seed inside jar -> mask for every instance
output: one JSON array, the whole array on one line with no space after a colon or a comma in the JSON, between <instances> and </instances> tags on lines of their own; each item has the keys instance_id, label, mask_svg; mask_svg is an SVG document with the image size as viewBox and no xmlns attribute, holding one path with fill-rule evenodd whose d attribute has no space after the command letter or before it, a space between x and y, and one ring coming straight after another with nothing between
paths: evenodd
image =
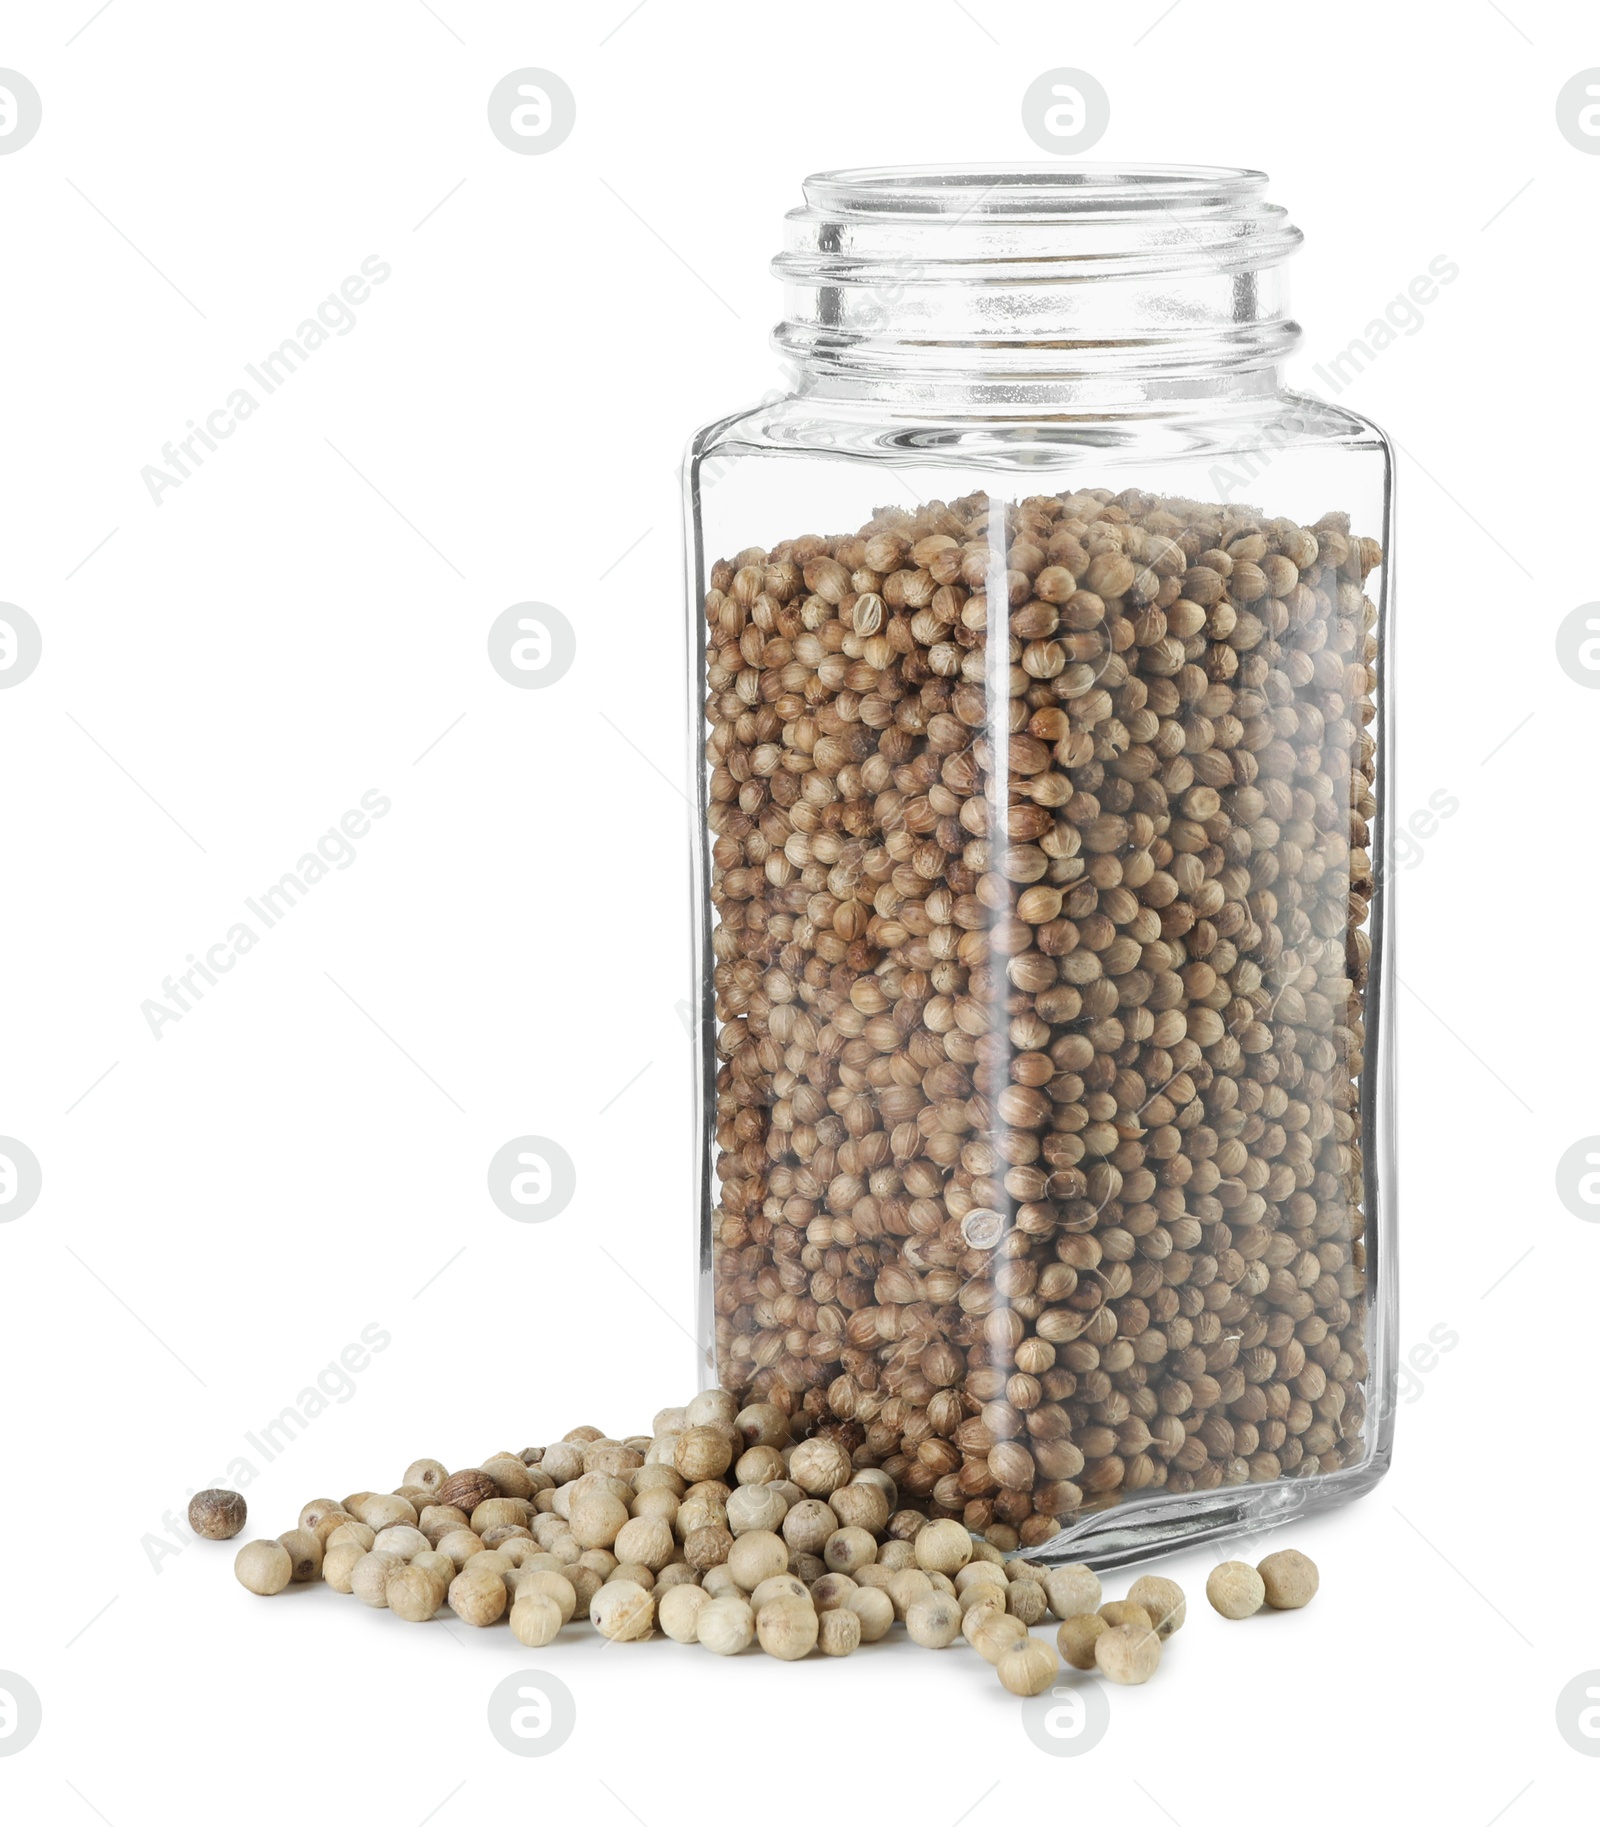
<instances>
[{"instance_id":1,"label":"seed inside jar","mask_svg":"<svg viewBox=\"0 0 1600 1827\"><path fill-rule=\"evenodd\" d=\"M790 537L714 564L704 605L712 953L717 1017L713 1237L718 1377L740 1402L774 1409L891 1476L910 1501L1007 1549L1040 1545L1083 1512L1125 1499L1335 1473L1364 1456L1367 1300L1361 1127L1375 755L1376 609L1362 586L1383 555L1338 512L1307 526L1233 506L1095 488L1001 505L981 495L883 511L854 535ZM1006 650L990 639L1003 594Z\"/></svg>"}]
</instances>

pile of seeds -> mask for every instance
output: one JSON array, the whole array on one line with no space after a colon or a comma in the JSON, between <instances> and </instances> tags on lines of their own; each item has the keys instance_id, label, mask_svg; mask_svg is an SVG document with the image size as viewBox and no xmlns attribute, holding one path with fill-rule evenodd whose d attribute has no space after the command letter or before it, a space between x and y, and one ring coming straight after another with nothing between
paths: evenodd
<instances>
[{"instance_id":1,"label":"pile of seeds","mask_svg":"<svg viewBox=\"0 0 1600 1827\"><path fill-rule=\"evenodd\" d=\"M524 1646L547 1647L576 1615L614 1641L640 1641L658 1633L729 1656L756 1644L777 1659L846 1655L904 1625L908 1639L933 1650L969 1643L1016 1695L1042 1694L1060 1673L1059 1656L1029 1628L1054 1615L1060 1658L1123 1685L1144 1682L1157 1668L1163 1643L1185 1622L1185 1596L1175 1581L1146 1574L1122 1600L1103 1604L1100 1579L1085 1565L1042 1568L1011 1559L955 1521L901 1507L894 1481L879 1468L855 1469L837 1442L821 1436L795 1442L787 1415L769 1403L734 1412L733 1397L718 1389L656 1416L654 1434L618 1440L581 1426L553 1446L503 1454L453 1474L432 1458L413 1462L398 1490L308 1502L295 1529L239 1550L235 1576L264 1597L317 1579L410 1622L428 1622L445 1607L470 1626L508 1625ZM1258 1571L1230 1562L1213 1574L1207 1597L1225 1617L1306 1604L1316 1587L1316 1569L1302 1554L1271 1554ZM244 1522L244 1501L232 1493L202 1492L190 1506L197 1532L235 1534Z\"/></svg>"},{"instance_id":2,"label":"pile of seeds","mask_svg":"<svg viewBox=\"0 0 1600 1827\"><path fill-rule=\"evenodd\" d=\"M1039 1545L1080 1512L1123 1499L1338 1472L1364 1456L1367 1303L1361 1101L1371 868L1377 611L1363 588L1382 551L1335 512L1308 526L1234 506L1096 489L992 506L985 495L881 512L856 534L755 546L713 566L704 605L712 954L717 1018L713 1236L718 1379L742 1402L771 1403L927 1508L1006 1549ZM1006 648L991 646L991 604L1003 591Z\"/></svg>"}]
</instances>

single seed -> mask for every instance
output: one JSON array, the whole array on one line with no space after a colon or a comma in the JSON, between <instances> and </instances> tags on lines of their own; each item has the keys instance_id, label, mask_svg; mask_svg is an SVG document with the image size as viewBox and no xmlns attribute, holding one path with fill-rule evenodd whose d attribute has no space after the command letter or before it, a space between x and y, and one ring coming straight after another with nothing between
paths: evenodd
<instances>
[{"instance_id":1,"label":"single seed","mask_svg":"<svg viewBox=\"0 0 1600 1827\"><path fill-rule=\"evenodd\" d=\"M591 1602L589 1612L591 1621L604 1637L613 1641L639 1641L650 1635L654 1622L655 1602L651 1594L634 1581L611 1581L598 1589Z\"/></svg>"},{"instance_id":2,"label":"single seed","mask_svg":"<svg viewBox=\"0 0 1600 1827\"><path fill-rule=\"evenodd\" d=\"M1263 1583L1265 1603L1273 1609L1298 1609L1309 1603L1318 1590L1319 1572L1314 1562L1298 1550L1286 1549L1270 1554L1257 1564L1257 1571Z\"/></svg>"},{"instance_id":3,"label":"single seed","mask_svg":"<svg viewBox=\"0 0 1600 1827\"><path fill-rule=\"evenodd\" d=\"M1137 1579L1129 1589L1128 1600L1144 1607L1159 1638L1164 1642L1183 1625L1186 1615L1186 1600L1182 1589L1175 1581L1158 1575L1144 1575Z\"/></svg>"},{"instance_id":4,"label":"single seed","mask_svg":"<svg viewBox=\"0 0 1600 1827\"><path fill-rule=\"evenodd\" d=\"M782 1598L767 1603L756 1614L757 1637L763 1651L779 1659L789 1661L801 1659L817 1644L820 1629L818 1615L808 1600Z\"/></svg>"},{"instance_id":5,"label":"single seed","mask_svg":"<svg viewBox=\"0 0 1600 1827\"><path fill-rule=\"evenodd\" d=\"M1265 1583L1261 1574L1253 1567L1241 1561L1228 1561L1220 1564L1209 1574L1206 1585L1207 1600L1220 1615L1231 1620L1241 1620L1257 1613L1265 1601Z\"/></svg>"},{"instance_id":6,"label":"single seed","mask_svg":"<svg viewBox=\"0 0 1600 1827\"><path fill-rule=\"evenodd\" d=\"M657 1618L664 1633L678 1643L694 1643L698 1633L697 1617L701 1610L711 1601L703 1589L696 1585L684 1584L670 1588L657 1602Z\"/></svg>"},{"instance_id":7,"label":"single seed","mask_svg":"<svg viewBox=\"0 0 1600 1827\"><path fill-rule=\"evenodd\" d=\"M1108 1627L1095 1641L1094 1649L1096 1666L1107 1679L1119 1685L1136 1685L1147 1681L1157 1668L1161 1658L1161 1642L1154 1629L1134 1623L1122 1623Z\"/></svg>"},{"instance_id":8,"label":"single seed","mask_svg":"<svg viewBox=\"0 0 1600 1827\"><path fill-rule=\"evenodd\" d=\"M240 1583L253 1593L265 1596L274 1595L284 1590L290 1582L294 1564L289 1550L279 1541L256 1540L246 1544L235 1558L235 1573Z\"/></svg>"},{"instance_id":9,"label":"single seed","mask_svg":"<svg viewBox=\"0 0 1600 1827\"><path fill-rule=\"evenodd\" d=\"M851 1611L860 1621L861 1641L871 1643L879 1641L888 1634L894 1622L894 1607L886 1592L871 1587L860 1587L846 1598L842 1608Z\"/></svg>"},{"instance_id":10,"label":"single seed","mask_svg":"<svg viewBox=\"0 0 1600 1827\"><path fill-rule=\"evenodd\" d=\"M444 1603L448 1585L433 1570L413 1562L390 1569L385 1580L384 1592L387 1609L407 1621L423 1622L432 1618Z\"/></svg>"},{"instance_id":11,"label":"single seed","mask_svg":"<svg viewBox=\"0 0 1600 1827\"><path fill-rule=\"evenodd\" d=\"M926 1648L942 1649L954 1642L961 1629L962 1616L958 1602L949 1595L934 1591L917 1599L906 1608L905 1619L908 1634L913 1641Z\"/></svg>"},{"instance_id":12,"label":"single seed","mask_svg":"<svg viewBox=\"0 0 1600 1827\"><path fill-rule=\"evenodd\" d=\"M1071 1614L1062 1621L1057 1632L1057 1647L1064 1661L1075 1669L1086 1670L1096 1667L1096 1642L1109 1628L1104 1618L1095 1612Z\"/></svg>"},{"instance_id":13,"label":"single seed","mask_svg":"<svg viewBox=\"0 0 1600 1827\"><path fill-rule=\"evenodd\" d=\"M247 1515L246 1501L239 1493L223 1489L209 1489L198 1493L191 1499L188 1510L189 1525L195 1533L208 1540L226 1540L236 1536L244 1525Z\"/></svg>"},{"instance_id":14,"label":"single seed","mask_svg":"<svg viewBox=\"0 0 1600 1827\"><path fill-rule=\"evenodd\" d=\"M560 1608L552 1598L540 1593L519 1594L510 1611L510 1629L519 1642L528 1648L542 1648L553 1642L562 1628L563 1620Z\"/></svg>"},{"instance_id":15,"label":"single seed","mask_svg":"<svg viewBox=\"0 0 1600 1827\"><path fill-rule=\"evenodd\" d=\"M1004 1651L996 1665L1000 1682L1010 1693L1023 1697L1034 1697L1047 1691L1059 1673L1060 1663L1055 1651L1039 1639L1028 1637Z\"/></svg>"},{"instance_id":16,"label":"single seed","mask_svg":"<svg viewBox=\"0 0 1600 1827\"><path fill-rule=\"evenodd\" d=\"M970 1533L957 1521L946 1520L932 1523L920 1530L912 1542L917 1564L926 1571L954 1575L971 1560L972 1544Z\"/></svg>"},{"instance_id":17,"label":"single seed","mask_svg":"<svg viewBox=\"0 0 1600 1827\"><path fill-rule=\"evenodd\" d=\"M818 1613L817 1646L823 1655L833 1657L849 1656L863 1640L862 1619L852 1611L842 1607Z\"/></svg>"},{"instance_id":18,"label":"single seed","mask_svg":"<svg viewBox=\"0 0 1600 1827\"><path fill-rule=\"evenodd\" d=\"M1049 1569L1044 1575L1044 1586L1051 1611L1058 1618L1064 1620L1073 1616L1096 1611L1102 1602L1102 1589L1100 1579L1086 1564L1074 1564Z\"/></svg>"},{"instance_id":19,"label":"single seed","mask_svg":"<svg viewBox=\"0 0 1600 1827\"><path fill-rule=\"evenodd\" d=\"M715 1653L724 1656L736 1655L748 1647L755 1635L755 1615L749 1603L741 1597L730 1596L710 1599L700 1610L697 1617L697 1642Z\"/></svg>"}]
</instances>

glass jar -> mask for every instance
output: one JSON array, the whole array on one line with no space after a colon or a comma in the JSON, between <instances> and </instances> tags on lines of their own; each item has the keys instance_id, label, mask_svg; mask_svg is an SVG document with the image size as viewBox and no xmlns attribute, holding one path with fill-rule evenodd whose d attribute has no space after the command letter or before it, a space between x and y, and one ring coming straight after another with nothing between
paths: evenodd
<instances>
[{"instance_id":1,"label":"glass jar","mask_svg":"<svg viewBox=\"0 0 1600 1827\"><path fill-rule=\"evenodd\" d=\"M1371 1489L1388 1465L1393 1384L1392 1081L1383 870L1391 456L1381 431L1345 409L1285 390L1279 366L1300 335L1288 314L1284 264L1301 239L1254 171L1077 166L839 171L809 179L778 259L786 312L774 335L791 387L697 433L686 461L695 730L698 734L702 1334L709 1377L748 1401L773 1400L896 1479L901 1506L957 1518L1004 1550L1107 1566L1337 1504Z\"/></svg>"}]
</instances>

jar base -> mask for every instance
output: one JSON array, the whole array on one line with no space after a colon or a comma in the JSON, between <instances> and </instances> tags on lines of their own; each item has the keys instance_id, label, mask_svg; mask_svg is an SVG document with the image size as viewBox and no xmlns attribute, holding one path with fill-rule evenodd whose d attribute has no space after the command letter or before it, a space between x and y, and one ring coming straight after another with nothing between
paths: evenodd
<instances>
[{"instance_id":1,"label":"jar base","mask_svg":"<svg viewBox=\"0 0 1600 1827\"><path fill-rule=\"evenodd\" d=\"M1256 1534L1335 1509L1367 1495L1387 1473L1390 1455L1385 1450L1357 1467L1304 1480L1277 1480L1267 1484L1231 1486L1183 1496L1157 1495L1145 1503L1127 1501L1079 1516L1042 1545L1021 1551L1016 1557L1042 1566L1085 1563L1100 1571L1119 1568L1209 1542Z\"/></svg>"}]
</instances>

